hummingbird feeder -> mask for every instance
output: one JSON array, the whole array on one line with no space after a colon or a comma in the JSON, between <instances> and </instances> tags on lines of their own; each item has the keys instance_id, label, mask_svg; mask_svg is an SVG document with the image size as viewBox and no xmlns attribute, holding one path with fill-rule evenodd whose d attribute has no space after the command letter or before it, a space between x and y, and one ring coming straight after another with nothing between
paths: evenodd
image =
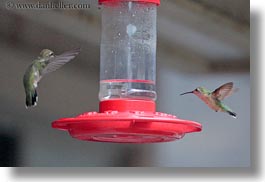
<instances>
[{"instance_id":1,"label":"hummingbird feeder","mask_svg":"<svg viewBox=\"0 0 265 182\"><path fill-rule=\"evenodd\" d=\"M144 143L165 142L180 139L187 133L196 132L201 131L202 125L196 122L180 119L173 115L159 112L156 112L156 92L155 88L156 66L156 25L157 7L160 3L160 0L99 0L99 4L103 5L102 16L102 27L100 57L100 71L99 112L87 112L72 118L64 118L57 120L52 123L52 127L61 130L68 131L71 136L77 139L90 141L105 142L128 143Z\"/></svg>"}]
</instances>

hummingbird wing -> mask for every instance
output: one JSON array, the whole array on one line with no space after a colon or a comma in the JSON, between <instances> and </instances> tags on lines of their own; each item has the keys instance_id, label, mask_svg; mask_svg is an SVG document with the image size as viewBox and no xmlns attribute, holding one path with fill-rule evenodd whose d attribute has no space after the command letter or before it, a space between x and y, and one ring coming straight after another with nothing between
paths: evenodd
<instances>
[{"instance_id":1,"label":"hummingbird wing","mask_svg":"<svg viewBox=\"0 0 265 182\"><path fill-rule=\"evenodd\" d=\"M75 49L65 52L60 55L58 55L48 60L47 63L46 67L41 71L41 74L42 76L54 71L55 71L74 58L80 53L80 48L76 48L78 49Z\"/></svg>"},{"instance_id":2,"label":"hummingbird wing","mask_svg":"<svg viewBox=\"0 0 265 182\"><path fill-rule=\"evenodd\" d=\"M237 91L237 89L233 89L233 82L229 82L229 83L224 84L218 88L216 89L212 92L212 96L216 98L221 101L222 100L227 97L229 96L236 91Z\"/></svg>"}]
</instances>

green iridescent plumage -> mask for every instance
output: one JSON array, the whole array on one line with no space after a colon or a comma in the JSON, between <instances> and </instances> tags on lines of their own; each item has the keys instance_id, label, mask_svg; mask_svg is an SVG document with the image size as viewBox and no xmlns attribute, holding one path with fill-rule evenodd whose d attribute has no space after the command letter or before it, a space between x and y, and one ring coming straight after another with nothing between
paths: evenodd
<instances>
[{"instance_id":1,"label":"green iridescent plumage","mask_svg":"<svg viewBox=\"0 0 265 182\"><path fill-rule=\"evenodd\" d=\"M232 111L229 107L222 102L223 99L229 96L238 89L233 89L233 85L232 81L221 86L212 92L207 89L203 87L199 87L192 91L183 93L182 95L192 93L199 97L200 99L206 103L209 107L217 112L222 111L220 112L225 112L232 116L232 117L236 118L236 113Z\"/></svg>"},{"instance_id":2,"label":"green iridescent plumage","mask_svg":"<svg viewBox=\"0 0 265 182\"><path fill-rule=\"evenodd\" d=\"M46 49L42 50L38 58L33 61L28 67L25 72L23 79L23 83L25 91L26 97L26 108L37 105L38 98L36 89L40 80L41 80L43 76L58 69L66 63L73 59L80 51L80 48L69 51L57 56L55 56L52 50Z\"/></svg>"}]
</instances>

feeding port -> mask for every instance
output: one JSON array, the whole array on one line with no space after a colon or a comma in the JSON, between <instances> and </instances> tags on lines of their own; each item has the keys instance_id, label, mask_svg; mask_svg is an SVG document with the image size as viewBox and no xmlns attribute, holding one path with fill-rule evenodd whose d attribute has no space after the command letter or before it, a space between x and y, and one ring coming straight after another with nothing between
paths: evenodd
<instances>
[{"instance_id":1,"label":"feeding port","mask_svg":"<svg viewBox=\"0 0 265 182\"><path fill-rule=\"evenodd\" d=\"M130 143L146 143L171 141L182 138L187 133L201 131L201 124L193 121L184 120L180 119L173 115L157 112L155 107L156 93L156 42L157 36L156 27L157 7L161 1L157 0L133 0L129 1L119 0L100 0L99 3L103 6L102 15L102 28L100 52L100 71L99 112L90 112L84 113L74 118L64 118L53 122L52 127L62 130L68 131L72 137L83 140L105 142Z\"/></svg>"}]
</instances>

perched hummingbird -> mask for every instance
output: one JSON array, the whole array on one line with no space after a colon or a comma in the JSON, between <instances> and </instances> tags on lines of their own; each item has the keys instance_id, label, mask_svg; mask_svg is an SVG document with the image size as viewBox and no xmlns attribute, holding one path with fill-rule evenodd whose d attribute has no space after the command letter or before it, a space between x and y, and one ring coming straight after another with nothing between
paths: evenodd
<instances>
[{"instance_id":1,"label":"perched hummingbird","mask_svg":"<svg viewBox=\"0 0 265 182\"><path fill-rule=\"evenodd\" d=\"M30 107L38 105L37 104L38 98L36 89L40 80L41 80L43 76L58 69L66 63L73 59L74 58L79 54L81 48L77 48L63 53L60 55L54 55L54 52L48 49L43 49L37 59L34 60L29 66L26 70L24 76L23 81L26 97L26 108Z\"/></svg>"},{"instance_id":2,"label":"perched hummingbird","mask_svg":"<svg viewBox=\"0 0 265 182\"><path fill-rule=\"evenodd\" d=\"M224 84L212 92L207 89L203 87L199 87L192 91L179 94L182 95L192 93L199 97L200 99L206 103L209 107L217 112L219 111L224 112L226 112L233 117L236 118L236 113L234 112L227 106L222 102L223 99L229 96L233 93L239 89L233 89L233 82L229 82L229 83Z\"/></svg>"}]
</instances>

